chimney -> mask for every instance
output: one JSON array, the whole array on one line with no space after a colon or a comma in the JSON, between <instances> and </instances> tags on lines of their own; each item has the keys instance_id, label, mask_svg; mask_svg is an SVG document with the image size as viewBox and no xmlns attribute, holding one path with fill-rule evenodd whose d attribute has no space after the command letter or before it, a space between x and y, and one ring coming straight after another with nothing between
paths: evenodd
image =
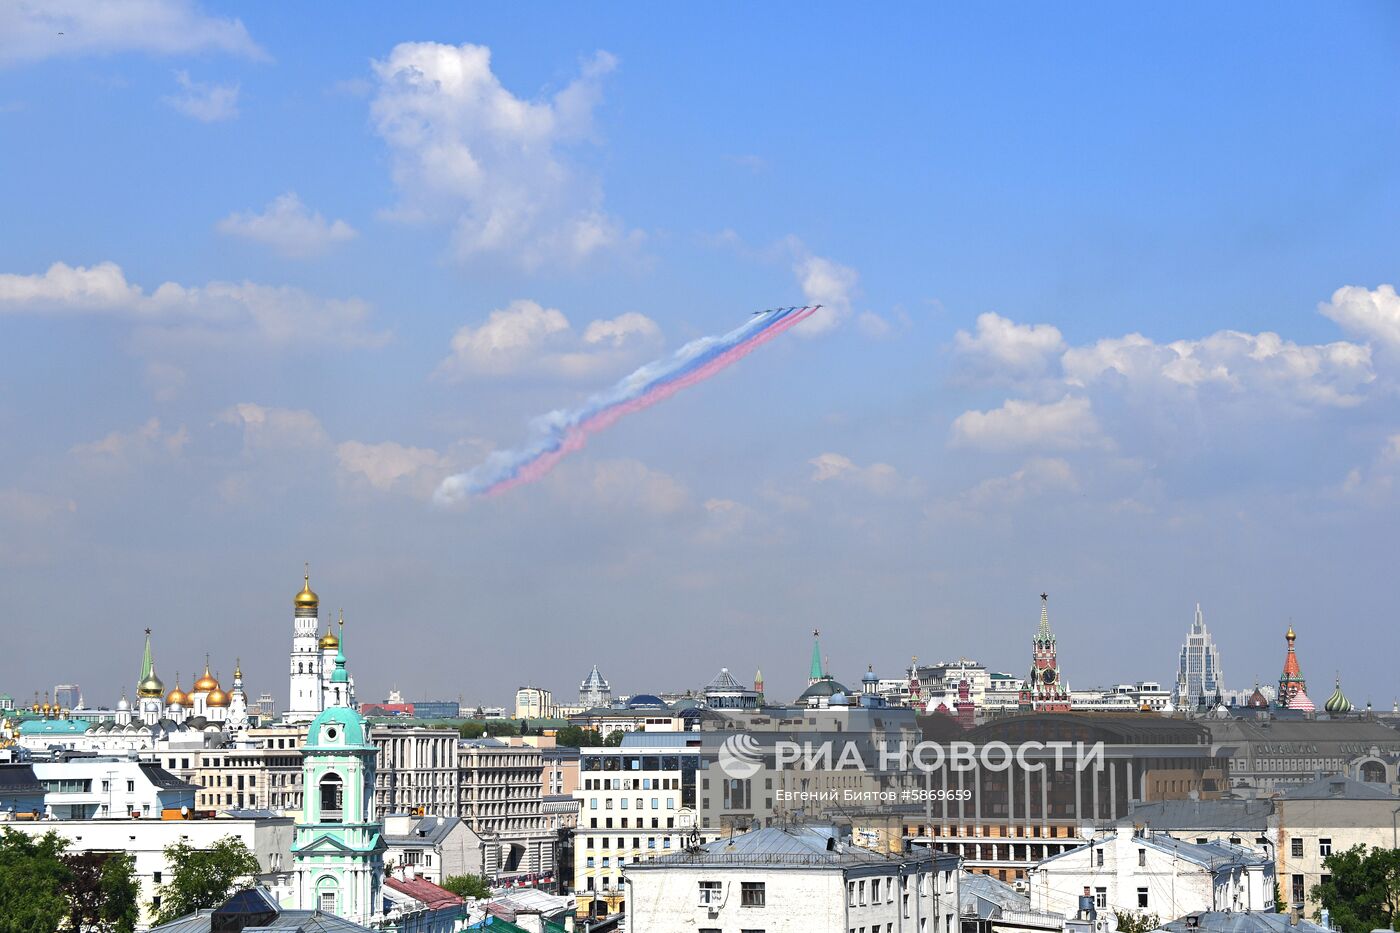
<instances>
[{"instance_id":1,"label":"chimney","mask_svg":"<svg viewBox=\"0 0 1400 933\"><path fill-rule=\"evenodd\" d=\"M529 910L518 910L513 922L517 926L531 933L545 933L543 915L537 911Z\"/></svg>"}]
</instances>

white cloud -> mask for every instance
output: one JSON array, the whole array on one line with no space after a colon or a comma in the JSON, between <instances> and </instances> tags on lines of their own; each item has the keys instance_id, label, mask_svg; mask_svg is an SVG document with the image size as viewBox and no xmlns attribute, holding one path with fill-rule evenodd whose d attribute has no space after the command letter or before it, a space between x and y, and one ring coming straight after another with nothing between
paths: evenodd
<instances>
[{"instance_id":1,"label":"white cloud","mask_svg":"<svg viewBox=\"0 0 1400 933\"><path fill-rule=\"evenodd\" d=\"M816 336L827 333L836 328L851 312L852 301L859 282L859 275L855 269L826 258L800 254L792 267L807 303L823 305L820 309L796 327L794 332L810 336Z\"/></svg>"},{"instance_id":2,"label":"white cloud","mask_svg":"<svg viewBox=\"0 0 1400 933\"><path fill-rule=\"evenodd\" d=\"M1043 403L1027 400L1009 399L999 408L984 412L971 409L958 416L952 426L953 445L992 450L1025 448L1075 449L1104 443L1097 420L1092 412L1090 399L1065 395L1059 402Z\"/></svg>"},{"instance_id":3,"label":"white cloud","mask_svg":"<svg viewBox=\"0 0 1400 933\"><path fill-rule=\"evenodd\" d=\"M1019 469L1008 475L988 478L970 489L961 497L963 503L974 508L1001 507L1016 504L1027 498L1054 492L1075 492L1080 486L1071 465L1062 458L1032 458Z\"/></svg>"},{"instance_id":4,"label":"white cloud","mask_svg":"<svg viewBox=\"0 0 1400 933\"><path fill-rule=\"evenodd\" d=\"M0 488L0 519L31 525L41 525L48 522L58 515L77 512L77 503L74 499L22 490L14 487Z\"/></svg>"},{"instance_id":5,"label":"white cloud","mask_svg":"<svg viewBox=\"0 0 1400 933\"><path fill-rule=\"evenodd\" d=\"M159 418L153 417L135 429L127 432L115 431L96 441L77 445L72 448L72 453L88 461L124 465L136 462L146 462L159 457L172 458L180 456L189 439L188 430L183 426L171 431L162 430Z\"/></svg>"},{"instance_id":6,"label":"white cloud","mask_svg":"<svg viewBox=\"0 0 1400 933\"><path fill-rule=\"evenodd\" d=\"M252 39L240 20L206 16L191 0L46 0L42 3L19 1L0 4L0 66L32 63L49 58L128 52L177 55L216 51L257 59L266 58L266 54Z\"/></svg>"},{"instance_id":7,"label":"white cloud","mask_svg":"<svg viewBox=\"0 0 1400 933\"><path fill-rule=\"evenodd\" d=\"M529 269L556 262L574 264L635 238L603 210L600 184L570 164L564 147L592 139L593 113L601 98L602 79L617 66L614 57L601 51L585 62L579 77L548 99L526 100L505 89L491 69L491 50L483 46L421 42L397 44L385 60L372 63L379 88L370 108L376 131L388 144L401 201L394 214L401 218L452 223L455 252L462 258L502 254Z\"/></svg>"},{"instance_id":8,"label":"white cloud","mask_svg":"<svg viewBox=\"0 0 1400 933\"><path fill-rule=\"evenodd\" d=\"M1213 385L1230 392L1267 393L1301 404L1344 407L1359 403L1362 397L1355 391L1374 379L1369 347L1342 341L1321 345L1299 345L1270 332L1251 334L1235 331L1221 331L1200 340L1179 340L1164 345L1138 334L1099 340L1093 345L1068 349L1061 359L1067 383L1083 388L1105 379L1119 379L1131 385L1175 387L1189 390Z\"/></svg>"},{"instance_id":9,"label":"white cloud","mask_svg":"<svg viewBox=\"0 0 1400 933\"><path fill-rule=\"evenodd\" d=\"M370 486L382 491L389 491L397 488L404 489L421 498L429 498L446 468L446 458L435 450L405 446L394 442L371 444L355 441L347 441L337 445L336 450L339 466L345 473L362 477Z\"/></svg>"},{"instance_id":10,"label":"white cloud","mask_svg":"<svg viewBox=\"0 0 1400 933\"><path fill-rule=\"evenodd\" d=\"M609 460L593 464L590 486L594 504L610 508L634 508L655 515L671 515L685 510L690 505L690 494L682 483L666 473L654 470L635 460Z\"/></svg>"},{"instance_id":11,"label":"white cloud","mask_svg":"<svg viewBox=\"0 0 1400 933\"><path fill-rule=\"evenodd\" d=\"M1342 483L1340 490L1343 495L1373 504L1380 504L1390 499L1396 488L1397 475L1400 475L1400 432L1387 437L1369 465L1350 470Z\"/></svg>"},{"instance_id":12,"label":"white cloud","mask_svg":"<svg viewBox=\"0 0 1400 933\"><path fill-rule=\"evenodd\" d=\"M240 87L238 83L220 84L197 82L191 79L188 72L182 70L175 73L176 82L180 85L181 92L163 98L164 102L180 113L202 122L211 123L233 119L239 115L238 102Z\"/></svg>"},{"instance_id":13,"label":"white cloud","mask_svg":"<svg viewBox=\"0 0 1400 933\"><path fill-rule=\"evenodd\" d=\"M1335 291L1330 301L1318 304L1320 313L1334 321L1346 332L1381 343L1391 349L1400 349L1400 298L1393 285L1383 284L1372 291L1360 286L1345 286Z\"/></svg>"},{"instance_id":14,"label":"white cloud","mask_svg":"<svg viewBox=\"0 0 1400 933\"><path fill-rule=\"evenodd\" d=\"M1064 340L1058 328L1048 324L1019 324L992 312L985 312L977 317L975 335L961 329L955 334L955 341L958 352L980 360L991 368L1008 370L1017 375L1043 372L1052 357L1065 348Z\"/></svg>"},{"instance_id":15,"label":"white cloud","mask_svg":"<svg viewBox=\"0 0 1400 933\"><path fill-rule=\"evenodd\" d=\"M225 345L243 339L276 346L327 344L357 346L381 344L387 335L365 330L370 306L358 299L323 299L294 287L244 283L211 282L203 286L185 286L168 281L149 293L127 280L118 264L106 262L89 267L73 267L59 261L40 275L0 274L0 313L53 314L105 314L126 317L141 327L146 338L170 338Z\"/></svg>"},{"instance_id":16,"label":"white cloud","mask_svg":"<svg viewBox=\"0 0 1400 933\"><path fill-rule=\"evenodd\" d=\"M533 373L579 377L593 376L614 369L639 349L659 343L661 329L649 318L631 311L615 318L591 321L580 338L563 312L528 300L515 300L503 309L494 310L480 326L462 326L452 338L450 356L439 365L437 373L452 380L476 375L507 375Z\"/></svg>"},{"instance_id":17,"label":"white cloud","mask_svg":"<svg viewBox=\"0 0 1400 933\"><path fill-rule=\"evenodd\" d=\"M282 255L293 258L305 258L323 254L334 244L350 240L356 236L356 231L344 220L327 221L321 213L311 211L293 191L276 197L261 213L236 212L218 222L217 228L220 232L253 240L271 247Z\"/></svg>"},{"instance_id":18,"label":"white cloud","mask_svg":"<svg viewBox=\"0 0 1400 933\"><path fill-rule=\"evenodd\" d=\"M242 429L245 451L264 450L303 450L323 448L330 442L319 420L309 411L267 407L252 403L239 403L226 409L218 415L216 421L233 425Z\"/></svg>"},{"instance_id":19,"label":"white cloud","mask_svg":"<svg viewBox=\"0 0 1400 933\"><path fill-rule=\"evenodd\" d=\"M818 483L836 482L852 485L880 495L887 495L901 491L906 485L894 467L884 463L874 463L864 467L858 465L844 455L828 452L819 455L808 461L813 468L812 481Z\"/></svg>"}]
</instances>

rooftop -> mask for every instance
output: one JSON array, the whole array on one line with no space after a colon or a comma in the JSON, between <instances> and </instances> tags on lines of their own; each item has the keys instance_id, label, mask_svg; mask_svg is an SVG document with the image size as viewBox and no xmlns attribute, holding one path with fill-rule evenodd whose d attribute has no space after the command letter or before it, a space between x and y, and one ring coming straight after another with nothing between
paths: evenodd
<instances>
[{"instance_id":1,"label":"rooftop","mask_svg":"<svg viewBox=\"0 0 1400 933\"><path fill-rule=\"evenodd\" d=\"M1173 933L1329 933L1328 929L1312 922L1300 919L1296 924L1292 923L1290 915L1270 912L1225 912L1211 911L1192 914L1163 924L1159 929Z\"/></svg>"},{"instance_id":2,"label":"rooftop","mask_svg":"<svg viewBox=\"0 0 1400 933\"><path fill-rule=\"evenodd\" d=\"M627 872L693 865L749 867L759 866L784 867L827 866L845 868L872 865L898 864L919 861L927 862L944 861L955 863L958 857L930 851L894 856L850 844L849 839L843 842L833 826L805 825L793 827L766 827L647 861L628 864Z\"/></svg>"},{"instance_id":3,"label":"rooftop","mask_svg":"<svg viewBox=\"0 0 1400 933\"><path fill-rule=\"evenodd\" d=\"M1345 775L1333 775L1318 778L1308 783L1286 789L1283 793L1284 800L1320 800L1333 799L1356 800L1400 800L1384 785L1357 781Z\"/></svg>"}]
</instances>

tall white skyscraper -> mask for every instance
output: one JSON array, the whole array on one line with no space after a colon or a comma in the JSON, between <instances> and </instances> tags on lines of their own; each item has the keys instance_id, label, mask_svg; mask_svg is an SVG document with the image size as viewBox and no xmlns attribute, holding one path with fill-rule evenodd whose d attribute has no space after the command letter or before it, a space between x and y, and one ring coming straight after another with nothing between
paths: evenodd
<instances>
[{"instance_id":1,"label":"tall white skyscraper","mask_svg":"<svg viewBox=\"0 0 1400 933\"><path fill-rule=\"evenodd\" d=\"M1224 688L1219 652L1207 630L1200 605L1197 603L1194 619L1189 631L1187 639L1180 652L1178 676L1175 702L1178 708L1188 708L1195 705L1203 694L1210 702L1218 692L1223 694Z\"/></svg>"}]
</instances>

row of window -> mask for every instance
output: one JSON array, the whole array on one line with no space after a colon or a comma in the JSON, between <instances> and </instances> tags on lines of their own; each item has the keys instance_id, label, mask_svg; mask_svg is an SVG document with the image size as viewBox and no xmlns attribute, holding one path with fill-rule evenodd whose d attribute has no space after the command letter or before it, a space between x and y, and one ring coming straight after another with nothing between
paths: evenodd
<instances>
[{"instance_id":1,"label":"row of window","mask_svg":"<svg viewBox=\"0 0 1400 933\"><path fill-rule=\"evenodd\" d=\"M635 809L640 810L646 809L646 798L639 797L635 799L636 804ZM593 796L589 801L589 810L599 810L599 798ZM612 811L614 798L603 798L603 809ZM652 797L650 801L650 809L655 810L660 809L660 798ZM675 810L675 797L667 797L665 808L669 810ZM629 798L616 798L620 801L619 809L624 810L629 809Z\"/></svg>"},{"instance_id":2,"label":"row of window","mask_svg":"<svg viewBox=\"0 0 1400 933\"><path fill-rule=\"evenodd\" d=\"M607 829L620 828L625 829L630 828L628 816L621 818L619 827L614 827L614 821L612 817L604 818L604 825L600 828L598 817L591 817L589 821L589 828L595 829L602 828ZM646 819L638 817L635 821L635 828L640 829L646 828L661 829L660 818L656 817L650 818L650 827L646 826ZM671 829L675 828L675 817L666 817L664 828ZM709 826L708 816L702 825Z\"/></svg>"},{"instance_id":3,"label":"row of window","mask_svg":"<svg viewBox=\"0 0 1400 933\"><path fill-rule=\"evenodd\" d=\"M1290 855L1294 858L1300 858L1304 857L1304 838L1295 836L1290 839ZM1318 838L1318 855L1324 858L1332 854L1332 842L1331 838Z\"/></svg>"}]
</instances>

